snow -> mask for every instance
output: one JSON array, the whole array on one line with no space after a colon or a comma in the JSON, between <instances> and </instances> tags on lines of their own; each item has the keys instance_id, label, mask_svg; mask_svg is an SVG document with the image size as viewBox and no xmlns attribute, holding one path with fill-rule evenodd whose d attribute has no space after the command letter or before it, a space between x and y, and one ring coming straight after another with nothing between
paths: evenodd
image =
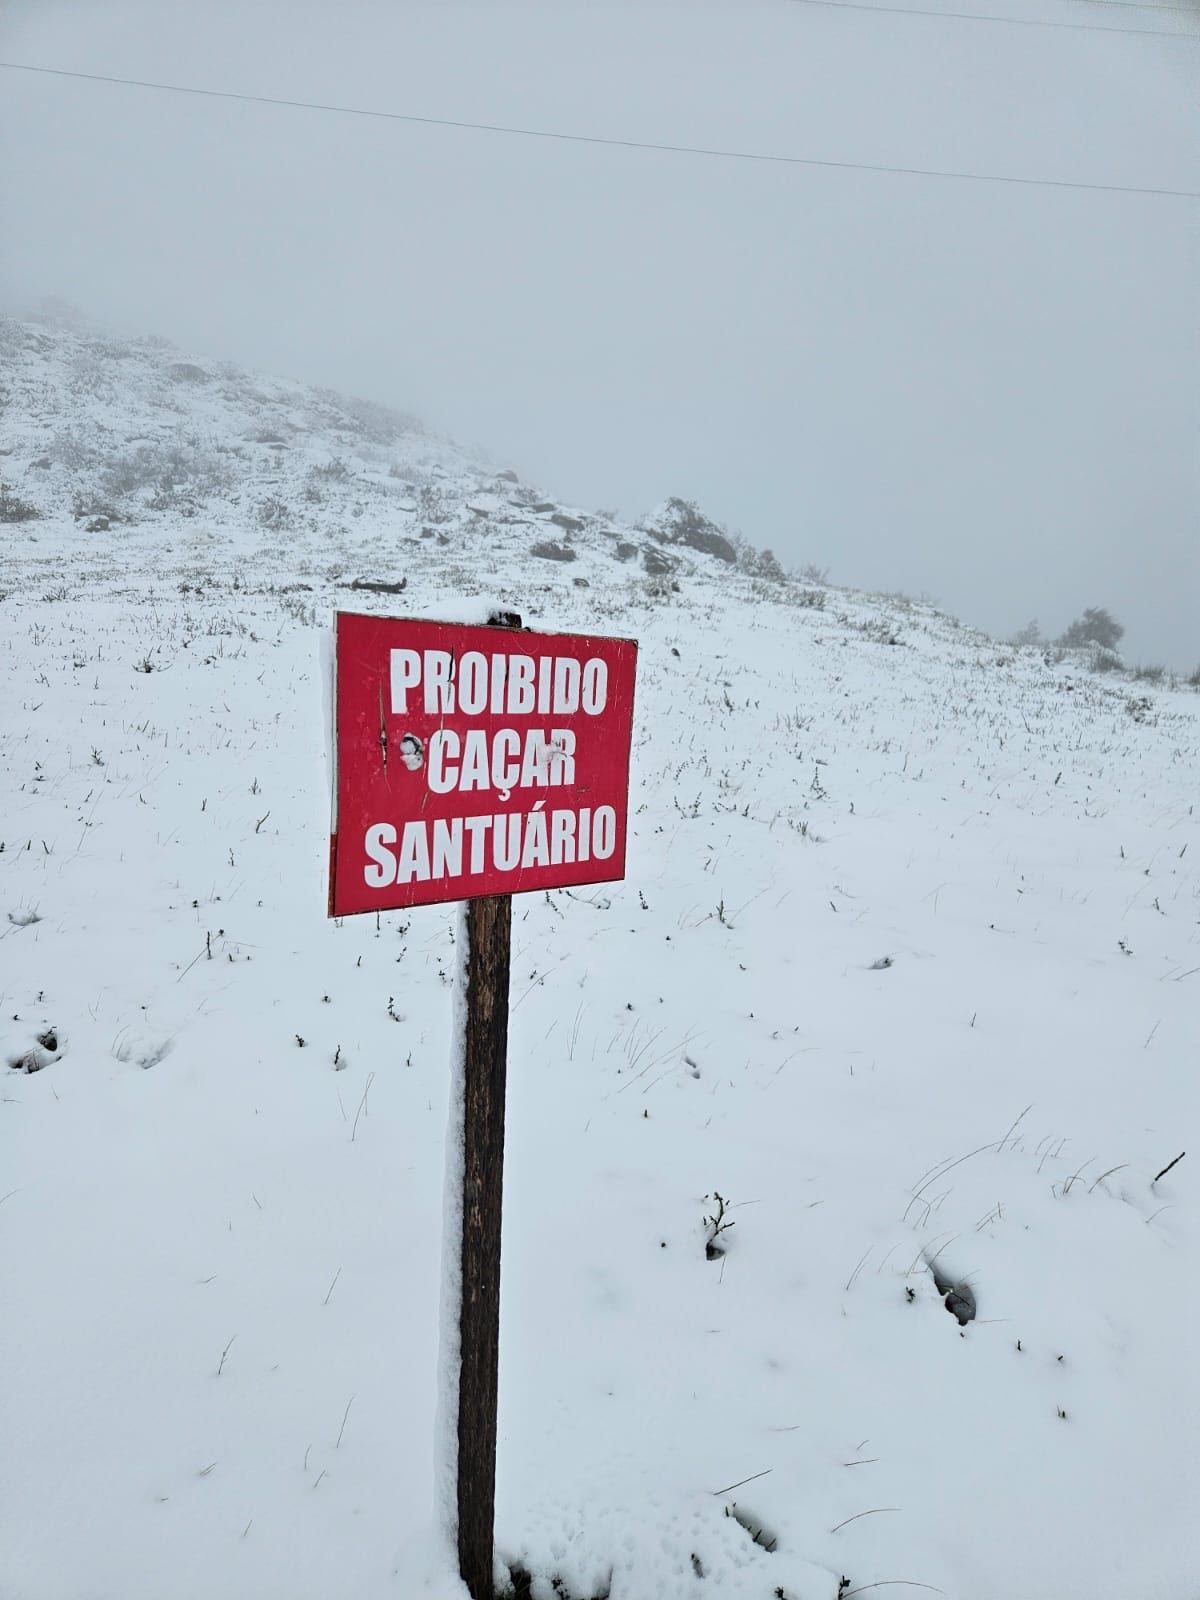
<instances>
[{"instance_id":1,"label":"snow","mask_svg":"<svg viewBox=\"0 0 1200 1600\"><path fill-rule=\"evenodd\" d=\"M456 1208L444 1141L455 1090L455 906L333 924L324 918L329 801L321 646L335 608L475 620L492 595L544 628L640 639L627 880L514 901L496 1554L576 1596L830 1600L884 1583L971 1600L1194 1600L1200 1556L1196 1527L1194 1158L1152 1180L1188 1144L1200 1026L1198 697L1006 648L908 600L756 580L705 556L673 550L675 590L618 561L606 522L581 530L570 565L530 557L538 528L499 520L522 488L415 430L382 444L333 397L242 373L168 390L169 349L82 345L87 335L9 325L3 478L44 514L5 528L0 560L0 1051L0 1242L6 1288L0 1506L5 1600L453 1596L443 1302ZM230 451L232 486L219 494L134 488L111 527L86 534L69 507L105 466L30 463L88 428L108 452L164 430L168 394L202 457ZM440 487L443 544L386 484L394 459ZM960 1329L926 1262L971 1287L979 1314ZM284 408L298 423L283 467L245 435L275 428ZM349 580L407 575L403 597L348 593ZM734 1222L705 1259L716 1191ZM268 471L285 528L260 520ZM314 480L311 465L338 458L348 479Z\"/></svg>"}]
</instances>

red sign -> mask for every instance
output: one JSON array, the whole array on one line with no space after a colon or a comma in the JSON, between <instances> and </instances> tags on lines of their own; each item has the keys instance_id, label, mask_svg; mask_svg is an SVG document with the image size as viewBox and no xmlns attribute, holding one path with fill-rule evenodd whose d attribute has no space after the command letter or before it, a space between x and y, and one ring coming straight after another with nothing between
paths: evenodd
<instances>
[{"instance_id":1,"label":"red sign","mask_svg":"<svg viewBox=\"0 0 1200 1600\"><path fill-rule=\"evenodd\" d=\"M629 758L637 645L632 641L338 613L336 617L336 786L329 910L333 916L620 879L624 876Z\"/></svg>"}]
</instances>

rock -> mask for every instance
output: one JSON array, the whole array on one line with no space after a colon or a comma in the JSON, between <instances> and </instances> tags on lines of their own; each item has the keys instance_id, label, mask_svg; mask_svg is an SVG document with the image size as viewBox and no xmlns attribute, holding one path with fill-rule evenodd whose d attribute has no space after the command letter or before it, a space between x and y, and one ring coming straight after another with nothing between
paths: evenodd
<instances>
[{"instance_id":1,"label":"rock","mask_svg":"<svg viewBox=\"0 0 1200 1600\"><path fill-rule=\"evenodd\" d=\"M665 542L677 544L711 555L729 564L737 564L737 550L731 541L712 520L705 516L695 504L675 497L669 500L664 511L658 513L649 526L657 531Z\"/></svg>"},{"instance_id":2,"label":"rock","mask_svg":"<svg viewBox=\"0 0 1200 1600\"><path fill-rule=\"evenodd\" d=\"M349 585L350 590L360 590L393 595L402 593L407 587L407 577L395 581L362 579L356 578ZM294 587L308 588L307 584Z\"/></svg>"},{"instance_id":3,"label":"rock","mask_svg":"<svg viewBox=\"0 0 1200 1600\"><path fill-rule=\"evenodd\" d=\"M543 541L531 547L530 554L543 559L561 562L574 562L577 558L577 552L567 544L555 541Z\"/></svg>"}]
</instances>

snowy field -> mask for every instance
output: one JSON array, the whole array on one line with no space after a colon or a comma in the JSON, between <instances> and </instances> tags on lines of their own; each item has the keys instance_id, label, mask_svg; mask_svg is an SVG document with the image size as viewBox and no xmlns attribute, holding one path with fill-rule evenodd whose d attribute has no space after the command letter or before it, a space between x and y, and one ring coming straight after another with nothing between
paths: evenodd
<instances>
[{"instance_id":1,"label":"snowy field","mask_svg":"<svg viewBox=\"0 0 1200 1600\"><path fill-rule=\"evenodd\" d=\"M5 1292L0 1439L0 1594L7 1600L402 1600L459 1595L435 1493L434 1438L455 908L326 921L329 794L320 651L335 608L472 617L493 597L541 629L622 634L641 641L626 881L515 899L496 1530L498 1560L533 1574L536 1600L839 1600L864 1592L995 1600L1193 1600L1200 1594L1195 1155L1154 1179L1193 1139L1200 1016L1200 696L1003 647L914 602L780 581L558 507L420 432L295 386L186 363L177 353L6 324L2 478L35 517L0 527L0 1244ZM355 577L408 581L397 598L349 590ZM541 537L568 540L574 561L531 556ZM647 549L675 570L647 577Z\"/></svg>"}]
</instances>

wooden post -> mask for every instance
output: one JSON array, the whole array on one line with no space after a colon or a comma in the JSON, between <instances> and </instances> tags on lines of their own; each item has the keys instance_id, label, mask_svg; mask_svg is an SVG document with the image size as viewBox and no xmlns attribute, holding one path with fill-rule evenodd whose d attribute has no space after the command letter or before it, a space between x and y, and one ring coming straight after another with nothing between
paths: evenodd
<instances>
[{"instance_id":1,"label":"wooden post","mask_svg":"<svg viewBox=\"0 0 1200 1600\"><path fill-rule=\"evenodd\" d=\"M467 949L462 960L467 983L464 1052L463 1177L457 1487L459 1572L474 1600L493 1600L494 1516L498 1391L499 1306L507 1038L510 989L511 895L476 898L466 905ZM520 618L511 613L494 616L493 625L520 627Z\"/></svg>"},{"instance_id":2,"label":"wooden post","mask_svg":"<svg viewBox=\"0 0 1200 1600\"><path fill-rule=\"evenodd\" d=\"M474 899L467 905L467 1007L465 1044L463 1210L460 1330L461 1363L459 1384L457 1494L460 1574L475 1600L493 1600L493 1543L498 1391L499 1312L506 1063L511 922L511 896Z\"/></svg>"}]
</instances>

